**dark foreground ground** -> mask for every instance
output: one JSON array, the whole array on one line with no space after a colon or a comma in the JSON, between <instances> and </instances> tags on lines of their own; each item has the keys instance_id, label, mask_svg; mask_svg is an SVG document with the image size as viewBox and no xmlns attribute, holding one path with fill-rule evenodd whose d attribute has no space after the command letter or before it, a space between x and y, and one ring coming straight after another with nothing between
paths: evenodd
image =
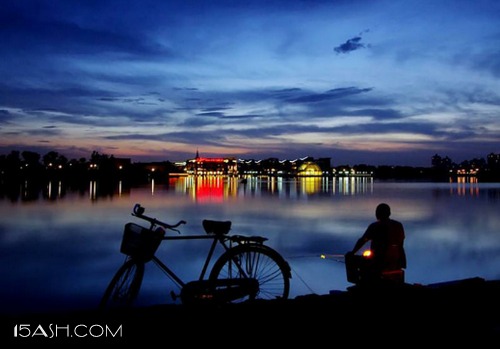
<instances>
[{"instance_id":1,"label":"dark foreground ground","mask_svg":"<svg viewBox=\"0 0 500 349\"><path fill-rule=\"evenodd\" d=\"M325 295L306 295L287 300L259 301L241 304L188 306L184 305L161 305L102 313L94 310L66 313L42 314L3 317L1 329L1 344L10 343L5 348L49 346L72 347L95 345L113 347L127 346L142 347L191 347L202 345L210 348L301 347L327 346L331 348L346 347L368 347L382 344L386 347L404 347L419 344L428 347L443 347L472 345L476 348L500 346L500 280L489 281L479 278L472 278L430 285L406 285L365 289L353 287L345 291L334 291ZM14 331L17 325L17 337Z\"/></svg>"}]
</instances>

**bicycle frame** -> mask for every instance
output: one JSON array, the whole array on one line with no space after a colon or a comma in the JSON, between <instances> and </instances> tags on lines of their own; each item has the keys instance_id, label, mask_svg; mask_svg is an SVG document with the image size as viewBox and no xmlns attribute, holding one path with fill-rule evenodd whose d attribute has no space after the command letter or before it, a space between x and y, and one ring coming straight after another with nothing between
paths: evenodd
<instances>
[{"instance_id":1,"label":"bicycle frame","mask_svg":"<svg viewBox=\"0 0 500 349\"><path fill-rule=\"evenodd\" d=\"M203 266L198 279L200 281L204 280L209 266L214 254L216 248L218 244L222 245L226 252L229 248L225 242L225 238L213 235L185 235L183 236L166 236L162 238L163 241L168 240L207 240L212 239L213 241L210 246ZM174 281L182 288L187 284L171 269L161 260L155 255L152 257L152 261L170 277Z\"/></svg>"},{"instance_id":2,"label":"bicycle frame","mask_svg":"<svg viewBox=\"0 0 500 349\"><path fill-rule=\"evenodd\" d=\"M213 240L210 247L206 258L198 279L199 282L205 280L205 276L217 246L219 243L224 249L224 251L228 251L231 247L226 244L227 239L232 242L233 239L243 241L247 243L256 243L265 241L267 239L259 237L243 237L238 235L234 236L217 233L208 234L203 234L175 236L165 236L162 238L162 242L168 240ZM180 234L180 231L176 229L176 227L187 222L182 220L174 225L170 225L155 218L144 215L145 209L139 204L135 204L132 215L136 217L150 222L150 230L154 229L158 226L174 231ZM158 267L166 273L168 277L178 285L181 289L185 287L186 283L171 269L161 260L154 254L151 259ZM250 278L238 262L234 264L238 266L239 272L246 278ZM220 222L228 224L228 222Z\"/></svg>"}]
</instances>

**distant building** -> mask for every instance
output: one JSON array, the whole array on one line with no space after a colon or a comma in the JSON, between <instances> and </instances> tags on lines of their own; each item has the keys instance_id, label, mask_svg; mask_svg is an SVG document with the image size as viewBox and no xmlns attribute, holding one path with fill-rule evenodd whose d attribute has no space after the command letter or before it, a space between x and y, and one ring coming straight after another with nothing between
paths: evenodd
<instances>
[{"instance_id":1,"label":"distant building","mask_svg":"<svg viewBox=\"0 0 500 349\"><path fill-rule=\"evenodd\" d=\"M316 163L312 161L308 161L303 163L298 167L297 171L297 175L300 176L322 176L323 172L320 166Z\"/></svg>"},{"instance_id":2,"label":"distant building","mask_svg":"<svg viewBox=\"0 0 500 349\"><path fill-rule=\"evenodd\" d=\"M432 166L436 168L441 168L448 169L452 168L453 164L452 160L447 156L443 158L437 154L435 154L432 158L431 163L432 161Z\"/></svg>"},{"instance_id":3,"label":"distant building","mask_svg":"<svg viewBox=\"0 0 500 349\"><path fill-rule=\"evenodd\" d=\"M186 173L190 175L200 176L213 175L238 176L238 169L237 162L236 158L229 157L227 158L216 158L200 157L197 150L195 159L190 159L186 161Z\"/></svg>"}]
</instances>

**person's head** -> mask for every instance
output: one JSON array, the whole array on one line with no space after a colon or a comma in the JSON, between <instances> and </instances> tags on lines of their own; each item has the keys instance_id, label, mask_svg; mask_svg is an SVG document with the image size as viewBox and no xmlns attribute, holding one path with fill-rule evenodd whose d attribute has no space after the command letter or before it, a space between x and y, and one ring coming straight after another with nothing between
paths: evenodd
<instances>
[{"instance_id":1,"label":"person's head","mask_svg":"<svg viewBox=\"0 0 500 349\"><path fill-rule=\"evenodd\" d=\"M389 205L385 203L381 203L377 206L376 211L376 218L379 219L387 219L390 217L391 213Z\"/></svg>"}]
</instances>

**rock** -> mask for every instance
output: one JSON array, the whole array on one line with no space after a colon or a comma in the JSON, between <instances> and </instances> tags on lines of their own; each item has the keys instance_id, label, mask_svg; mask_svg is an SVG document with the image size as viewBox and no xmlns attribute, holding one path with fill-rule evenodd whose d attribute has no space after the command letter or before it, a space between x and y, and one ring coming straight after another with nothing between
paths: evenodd
<instances>
[{"instance_id":1,"label":"rock","mask_svg":"<svg viewBox=\"0 0 500 349\"><path fill-rule=\"evenodd\" d=\"M69 338L64 331L51 344L71 342L75 344L106 342L111 344L146 343L153 340L158 344L180 343L184 346L204 344L211 347L260 346L296 346L303 342L308 347L316 345L338 346L342 343L362 346L388 342L403 345L414 342L450 345L455 342L461 345L471 341L476 345L482 342L486 343L500 336L500 281L488 281L480 277L428 285L418 285L404 284L396 286L363 287L353 286L344 291L333 291L325 295L309 294L286 300L259 300L236 304L202 304L190 306L169 304L104 312L93 310L66 313L44 314L6 318L3 327L12 340L12 330L17 323L30 324L32 328L39 323L44 329L50 325L67 326L71 330L79 325L83 331L95 325L95 329L109 328L110 333L96 337ZM15 338L20 344L42 339L36 338Z\"/></svg>"}]
</instances>

